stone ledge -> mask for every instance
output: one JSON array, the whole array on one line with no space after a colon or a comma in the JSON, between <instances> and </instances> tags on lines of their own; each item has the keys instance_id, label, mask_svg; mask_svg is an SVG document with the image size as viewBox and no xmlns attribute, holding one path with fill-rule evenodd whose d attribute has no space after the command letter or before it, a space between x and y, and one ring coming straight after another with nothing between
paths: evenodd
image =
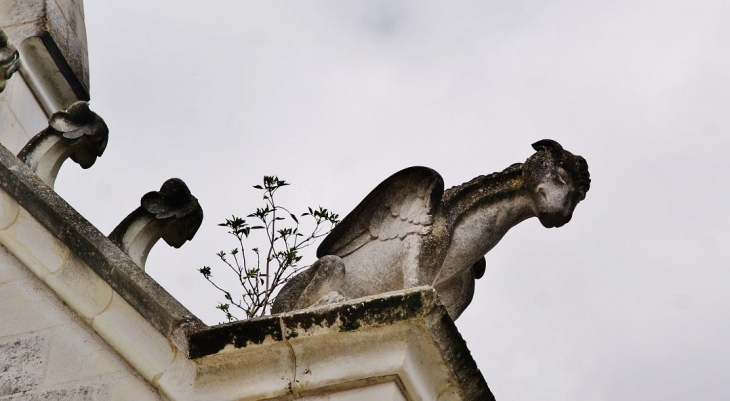
<instances>
[{"instance_id":1,"label":"stone ledge","mask_svg":"<svg viewBox=\"0 0 730 401\"><path fill-rule=\"evenodd\" d=\"M280 341L309 336L352 331L393 324L415 318L420 318L431 312L437 302L435 292L429 291L429 287L418 288L373 296L336 304L307 309L270 316L266 316L205 328L190 334L188 355L193 359L216 353L230 346L241 348L273 341Z\"/></svg>"},{"instance_id":2,"label":"stone ledge","mask_svg":"<svg viewBox=\"0 0 730 401\"><path fill-rule=\"evenodd\" d=\"M484 379L461 336L432 287L419 287L354 300L271 316L266 316L202 329L190 334L188 355L204 367L207 357L215 356L215 365L221 364L221 358L247 359L249 353L255 354L260 349L275 347L277 343L289 343L294 355L296 371L292 382L301 384L301 389L291 389L299 396L325 391L331 379L339 387L344 383L365 380L368 371L376 377L396 375L411 392L417 392L420 375L428 376L428 381L443 381L443 391L434 395L434 399L483 400L494 399ZM340 372L328 372L327 379L315 377L306 385L298 377L306 376L304 365L311 366L310 376L316 365L321 370L331 354L341 355L345 359L365 361L352 366L337 367ZM381 358L365 357L374 343L382 344L387 341L393 349L385 349ZM423 365L437 372L423 373ZM403 351L410 348L415 348L426 352ZM328 351L321 351L322 355L315 355L320 348ZM234 367L227 365L234 372Z\"/></svg>"}]
</instances>

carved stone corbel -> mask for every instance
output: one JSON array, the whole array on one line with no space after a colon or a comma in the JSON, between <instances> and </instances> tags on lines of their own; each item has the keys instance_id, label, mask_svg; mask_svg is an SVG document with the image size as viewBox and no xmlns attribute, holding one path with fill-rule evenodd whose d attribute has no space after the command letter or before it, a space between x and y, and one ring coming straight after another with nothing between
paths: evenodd
<instances>
[{"instance_id":1,"label":"carved stone corbel","mask_svg":"<svg viewBox=\"0 0 730 401\"><path fill-rule=\"evenodd\" d=\"M20 57L16 48L8 42L8 38L4 32L0 29L0 93L6 88L6 82L12 75L15 72L20 68Z\"/></svg>"},{"instance_id":2,"label":"carved stone corbel","mask_svg":"<svg viewBox=\"0 0 730 401\"><path fill-rule=\"evenodd\" d=\"M185 183L181 179L174 178L166 181L162 186L160 190L147 193L141 199L141 206L126 217L112 232L108 237L118 246L139 266L144 270L147 257L154 244L161 238L169 245L176 248L180 247L187 241L192 239L203 221L203 212L197 200L191 193Z\"/></svg>"},{"instance_id":3,"label":"carved stone corbel","mask_svg":"<svg viewBox=\"0 0 730 401\"><path fill-rule=\"evenodd\" d=\"M109 130L102 118L89 109L88 102L80 101L73 104L66 110L53 113L50 118L48 127L33 137L18 154L18 157L34 170L39 177L49 186L53 188L60 167L69 156L84 169L91 167L103 153L107 144Z\"/></svg>"}]
</instances>

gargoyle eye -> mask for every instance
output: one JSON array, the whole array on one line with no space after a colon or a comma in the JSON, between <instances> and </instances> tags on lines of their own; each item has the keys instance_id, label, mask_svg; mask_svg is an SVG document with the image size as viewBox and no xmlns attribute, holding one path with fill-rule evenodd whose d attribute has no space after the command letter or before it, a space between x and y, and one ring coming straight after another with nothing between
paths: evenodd
<instances>
[{"instance_id":1,"label":"gargoyle eye","mask_svg":"<svg viewBox=\"0 0 730 401\"><path fill-rule=\"evenodd\" d=\"M555 171L557 171L557 174L556 175L559 182L565 185L567 185L568 177L567 179L567 174L564 169L559 168Z\"/></svg>"}]
</instances>

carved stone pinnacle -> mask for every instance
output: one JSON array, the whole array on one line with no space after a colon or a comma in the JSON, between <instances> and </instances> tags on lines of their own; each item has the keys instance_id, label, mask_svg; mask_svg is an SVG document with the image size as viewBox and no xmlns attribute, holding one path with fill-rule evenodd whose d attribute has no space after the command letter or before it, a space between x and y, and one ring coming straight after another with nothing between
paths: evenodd
<instances>
[{"instance_id":1,"label":"carved stone pinnacle","mask_svg":"<svg viewBox=\"0 0 730 401\"><path fill-rule=\"evenodd\" d=\"M160 190L147 193L141 199L141 206L127 216L110 234L109 238L131 257L133 261L143 269L149 252L156 242L161 238L169 245L176 248L180 247L187 241L192 239L203 221L203 212L197 200L191 193L185 183L181 179L173 178L166 181L162 186Z\"/></svg>"},{"instance_id":2,"label":"carved stone pinnacle","mask_svg":"<svg viewBox=\"0 0 730 401\"><path fill-rule=\"evenodd\" d=\"M50 118L48 127L33 137L18 154L18 157L34 170L39 177L48 185L53 188L59 170L64 161L69 157L85 169L91 167L103 153L107 145L109 130L102 118L89 109L88 102L80 101L71 105L67 110L54 113Z\"/></svg>"}]
</instances>

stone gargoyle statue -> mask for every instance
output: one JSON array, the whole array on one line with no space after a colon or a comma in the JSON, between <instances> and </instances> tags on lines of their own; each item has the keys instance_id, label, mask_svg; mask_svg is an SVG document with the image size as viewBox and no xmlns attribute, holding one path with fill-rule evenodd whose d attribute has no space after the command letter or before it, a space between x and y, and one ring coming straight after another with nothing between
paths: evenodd
<instances>
[{"instance_id":1,"label":"stone gargoyle statue","mask_svg":"<svg viewBox=\"0 0 730 401\"><path fill-rule=\"evenodd\" d=\"M274 301L272 314L413 287L429 285L435 288L451 317L457 319L473 299L474 281L483 275L486 267L484 255L496 245L511 227L536 215L545 228L560 227L569 222L578 203L584 199L590 185L588 167L584 158L564 150L560 144L552 140L542 140L532 145L536 152L523 163L513 164L501 172L479 177L445 191L442 177L434 170L424 167L411 167L396 173L381 183L326 237L317 250L318 261L307 270L289 280Z\"/></svg>"}]
</instances>

